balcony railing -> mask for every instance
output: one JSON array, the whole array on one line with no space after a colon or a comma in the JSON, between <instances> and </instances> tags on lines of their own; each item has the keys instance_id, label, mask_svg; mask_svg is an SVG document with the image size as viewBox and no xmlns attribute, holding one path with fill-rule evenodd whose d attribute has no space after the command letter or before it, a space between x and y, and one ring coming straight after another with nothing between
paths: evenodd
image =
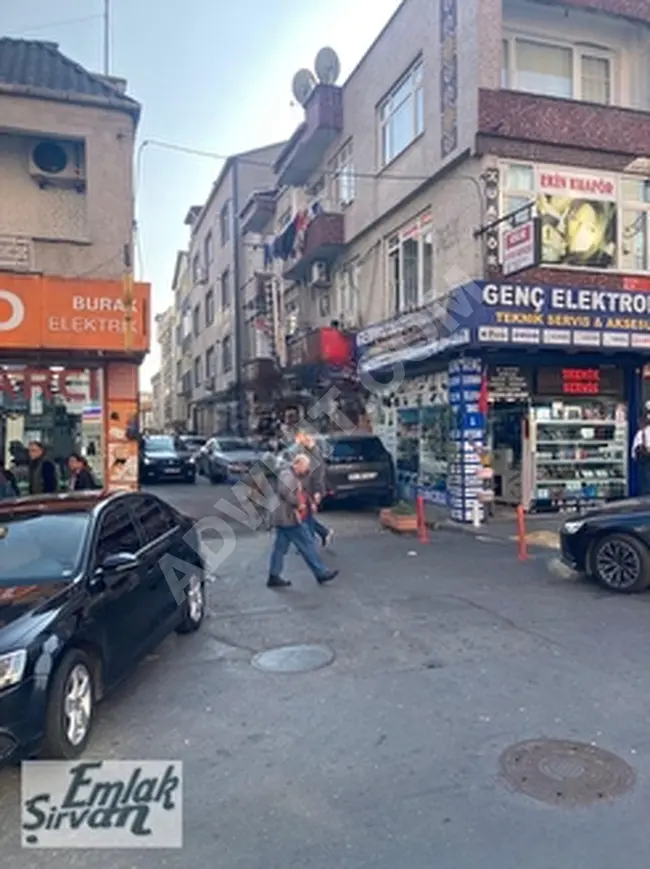
<instances>
[{"instance_id":1,"label":"balcony railing","mask_svg":"<svg viewBox=\"0 0 650 869\"><path fill-rule=\"evenodd\" d=\"M250 233L264 233L274 217L277 197L277 193L274 189L273 191L257 191L251 194L240 214L241 230L243 234Z\"/></svg>"},{"instance_id":2,"label":"balcony railing","mask_svg":"<svg viewBox=\"0 0 650 869\"><path fill-rule=\"evenodd\" d=\"M324 211L316 215L306 229L304 243L302 251L285 272L285 279L296 281L309 281L311 270L315 263L321 262L328 266L332 265L343 250L345 242L344 227L344 214Z\"/></svg>"},{"instance_id":3,"label":"balcony railing","mask_svg":"<svg viewBox=\"0 0 650 869\"><path fill-rule=\"evenodd\" d=\"M479 136L489 141L478 150L488 151L490 139L509 139L556 146L625 155L631 158L650 156L650 113L618 107L593 104L508 90L483 90L479 91Z\"/></svg>"},{"instance_id":4,"label":"balcony railing","mask_svg":"<svg viewBox=\"0 0 650 869\"><path fill-rule=\"evenodd\" d=\"M303 186L314 172L324 157L329 147L343 129L343 112L342 89L335 85L317 84L312 92L305 106L305 119L292 136L275 163L274 170L278 178L278 186Z\"/></svg>"}]
</instances>

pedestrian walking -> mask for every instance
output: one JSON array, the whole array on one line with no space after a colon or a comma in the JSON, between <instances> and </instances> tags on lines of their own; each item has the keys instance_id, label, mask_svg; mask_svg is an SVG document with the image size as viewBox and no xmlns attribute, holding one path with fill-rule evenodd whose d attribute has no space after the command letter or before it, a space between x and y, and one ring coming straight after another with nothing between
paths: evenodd
<instances>
[{"instance_id":1,"label":"pedestrian walking","mask_svg":"<svg viewBox=\"0 0 650 869\"><path fill-rule=\"evenodd\" d=\"M309 496L308 512L306 523L315 537L320 539L322 546L328 545L333 540L334 532L318 518L317 514L322 505L326 490L326 466L325 459L314 438L307 432L301 431L296 434L295 442L289 451L292 456L304 454L309 459L310 469L306 486Z\"/></svg>"},{"instance_id":2,"label":"pedestrian walking","mask_svg":"<svg viewBox=\"0 0 650 869\"><path fill-rule=\"evenodd\" d=\"M292 583L282 577L285 555L293 544L319 583L323 584L332 580L338 575L338 571L328 569L321 559L316 548L313 534L306 524L310 497L308 489L309 459L305 454L294 455L291 464L281 470L277 482L275 507L272 519L275 530L275 537L271 554L269 574L267 584L268 588L287 588Z\"/></svg>"},{"instance_id":3,"label":"pedestrian walking","mask_svg":"<svg viewBox=\"0 0 650 869\"><path fill-rule=\"evenodd\" d=\"M0 462L0 499L8 499L16 497L19 497L19 489L14 474L6 468L3 462Z\"/></svg>"},{"instance_id":4,"label":"pedestrian walking","mask_svg":"<svg viewBox=\"0 0 650 869\"><path fill-rule=\"evenodd\" d=\"M28 469L29 493L33 495L51 494L58 492L58 477L56 467L53 461L46 456L44 445L39 441L32 441L28 444L29 462Z\"/></svg>"},{"instance_id":5,"label":"pedestrian walking","mask_svg":"<svg viewBox=\"0 0 650 869\"><path fill-rule=\"evenodd\" d=\"M68 459L68 465L70 472L70 476L68 482L68 487L70 491L87 491L99 489L99 487L85 458L78 453L72 453Z\"/></svg>"},{"instance_id":6,"label":"pedestrian walking","mask_svg":"<svg viewBox=\"0 0 650 869\"><path fill-rule=\"evenodd\" d=\"M632 445L632 458L637 464L638 469L639 493L644 496L650 494L650 402L646 402L644 415L640 423Z\"/></svg>"}]
</instances>

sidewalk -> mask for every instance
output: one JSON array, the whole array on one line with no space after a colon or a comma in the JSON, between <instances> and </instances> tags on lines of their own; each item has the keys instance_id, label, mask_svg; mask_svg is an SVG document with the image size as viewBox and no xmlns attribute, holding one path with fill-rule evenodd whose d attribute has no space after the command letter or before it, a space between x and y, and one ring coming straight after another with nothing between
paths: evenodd
<instances>
[{"instance_id":1,"label":"sidewalk","mask_svg":"<svg viewBox=\"0 0 650 869\"><path fill-rule=\"evenodd\" d=\"M447 509L433 505L426 505L426 518L432 528L437 528L502 541L517 542L517 519L515 510L497 507L495 516L477 527L470 524L464 524L450 520ZM555 550L559 549L558 531L566 518L566 514L534 514L526 516L526 540L529 546Z\"/></svg>"}]
</instances>

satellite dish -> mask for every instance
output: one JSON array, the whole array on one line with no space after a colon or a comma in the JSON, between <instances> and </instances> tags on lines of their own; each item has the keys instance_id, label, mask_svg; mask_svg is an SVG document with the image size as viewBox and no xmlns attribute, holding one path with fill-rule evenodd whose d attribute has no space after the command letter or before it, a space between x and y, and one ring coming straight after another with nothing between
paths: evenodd
<instances>
[{"instance_id":1,"label":"satellite dish","mask_svg":"<svg viewBox=\"0 0 650 869\"><path fill-rule=\"evenodd\" d=\"M315 62L315 69L318 79L321 83L330 85L335 84L340 74L340 62L337 54L331 47L324 47L318 52Z\"/></svg>"},{"instance_id":2,"label":"satellite dish","mask_svg":"<svg viewBox=\"0 0 650 869\"><path fill-rule=\"evenodd\" d=\"M316 84L315 78L309 69L300 69L295 75L293 79L292 86L293 95L298 103L304 106L308 99Z\"/></svg>"}]
</instances>

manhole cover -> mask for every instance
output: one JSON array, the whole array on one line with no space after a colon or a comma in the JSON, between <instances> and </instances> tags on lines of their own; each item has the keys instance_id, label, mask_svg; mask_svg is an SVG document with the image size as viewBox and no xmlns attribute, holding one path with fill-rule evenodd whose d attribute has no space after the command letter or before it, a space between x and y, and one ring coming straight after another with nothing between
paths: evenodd
<instances>
[{"instance_id":1,"label":"manhole cover","mask_svg":"<svg viewBox=\"0 0 650 869\"><path fill-rule=\"evenodd\" d=\"M312 671L322 668L333 662L335 656L333 651L328 647L319 645L291 645L268 650L257 654L252 661L253 665L262 671L284 673L296 673Z\"/></svg>"},{"instance_id":2,"label":"manhole cover","mask_svg":"<svg viewBox=\"0 0 650 869\"><path fill-rule=\"evenodd\" d=\"M514 789L535 799L559 806L583 806L616 798L630 790L635 782L635 772L624 760L609 752L588 744L558 740L534 740L520 743L509 748L502 754L500 761L503 774Z\"/></svg>"}]
</instances>

